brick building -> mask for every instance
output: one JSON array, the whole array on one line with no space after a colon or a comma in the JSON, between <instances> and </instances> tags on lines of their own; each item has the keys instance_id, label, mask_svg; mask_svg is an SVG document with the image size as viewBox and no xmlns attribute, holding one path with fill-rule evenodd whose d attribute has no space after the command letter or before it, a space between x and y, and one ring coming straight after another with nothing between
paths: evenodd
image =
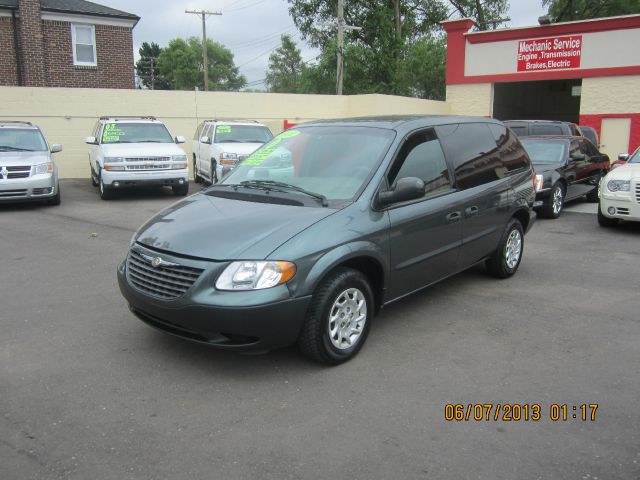
<instances>
[{"instance_id":1,"label":"brick building","mask_svg":"<svg viewBox=\"0 0 640 480\"><path fill-rule=\"evenodd\" d=\"M83 0L0 0L0 86L71 87L102 88L134 88L134 67L132 31L138 21L138 16Z\"/></svg>"}]
</instances>

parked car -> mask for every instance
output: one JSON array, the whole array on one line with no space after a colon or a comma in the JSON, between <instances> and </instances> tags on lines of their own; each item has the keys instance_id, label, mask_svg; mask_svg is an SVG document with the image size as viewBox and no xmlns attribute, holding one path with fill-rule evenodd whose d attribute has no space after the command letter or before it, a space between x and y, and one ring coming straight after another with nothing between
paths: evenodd
<instances>
[{"instance_id":1,"label":"parked car","mask_svg":"<svg viewBox=\"0 0 640 480\"><path fill-rule=\"evenodd\" d=\"M598 185L600 180L610 169L610 162L608 156L599 152L592 143L583 137L559 137L543 136L521 138L522 144L527 151L536 171L536 201L534 205L541 215L548 218L558 218L562 212L565 202L584 196L590 201L598 202Z\"/></svg>"},{"instance_id":2,"label":"parked car","mask_svg":"<svg viewBox=\"0 0 640 480\"><path fill-rule=\"evenodd\" d=\"M264 125L254 121L208 120L204 120L197 128L194 136L192 149L193 153L193 163L194 181L199 184L205 180L211 183L215 183L234 168L238 162L243 160L265 143L273 138L272 132Z\"/></svg>"},{"instance_id":3,"label":"parked car","mask_svg":"<svg viewBox=\"0 0 640 480\"><path fill-rule=\"evenodd\" d=\"M114 191L127 188L145 186L171 186L175 195L183 196L187 195L189 187L188 161L185 152L176 145L186 142L183 136L172 137L164 123L153 117L101 117L94 127L91 136L86 138L86 142L89 146L89 159L92 184L99 187L100 197L105 200L110 199Z\"/></svg>"},{"instance_id":4,"label":"parked car","mask_svg":"<svg viewBox=\"0 0 640 480\"><path fill-rule=\"evenodd\" d=\"M594 146L599 149L600 147L599 139L597 131L594 128L586 126L579 126L581 133L582 131L582 136L583 136L593 143Z\"/></svg>"},{"instance_id":5,"label":"parked car","mask_svg":"<svg viewBox=\"0 0 640 480\"><path fill-rule=\"evenodd\" d=\"M50 205L60 205L61 197L57 166L54 161L52 154L62 151L62 146L58 144L49 146L39 127L23 121L0 121L0 202L40 201Z\"/></svg>"},{"instance_id":6,"label":"parked car","mask_svg":"<svg viewBox=\"0 0 640 480\"><path fill-rule=\"evenodd\" d=\"M582 130L574 123L561 121L541 120L508 120L504 122L506 126L512 130L518 137L533 136L582 136Z\"/></svg>"},{"instance_id":7,"label":"parked car","mask_svg":"<svg viewBox=\"0 0 640 480\"><path fill-rule=\"evenodd\" d=\"M619 220L640 222L640 147L629 159L627 163L611 171L601 181L598 214L598 221L601 226L608 227L617 225Z\"/></svg>"},{"instance_id":8,"label":"parked car","mask_svg":"<svg viewBox=\"0 0 640 480\"><path fill-rule=\"evenodd\" d=\"M534 221L533 168L517 138L500 122L483 118L406 116L311 122L285 131L251 155L219 183L162 212L142 226L132 239L129 254L118 270L119 286L133 313L149 325L178 336L228 350L265 350L297 342L304 353L319 362L338 364L354 356L366 340L374 315L385 305L484 261L490 274L503 279L517 272L524 248L524 236Z\"/></svg>"}]
</instances>

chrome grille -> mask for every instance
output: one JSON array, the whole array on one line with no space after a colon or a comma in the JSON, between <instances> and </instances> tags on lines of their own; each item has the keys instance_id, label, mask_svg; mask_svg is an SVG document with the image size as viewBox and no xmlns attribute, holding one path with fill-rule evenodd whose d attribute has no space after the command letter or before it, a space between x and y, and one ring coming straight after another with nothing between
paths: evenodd
<instances>
[{"instance_id":1,"label":"chrome grille","mask_svg":"<svg viewBox=\"0 0 640 480\"><path fill-rule=\"evenodd\" d=\"M199 277L203 270L202 269L180 265L161 265L157 267L153 267L150 262L145 257L135 250L130 250L127 260L127 275L130 283L139 290L152 296L163 299L173 299L181 296L192 286Z\"/></svg>"},{"instance_id":2,"label":"chrome grille","mask_svg":"<svg viewBox=\"0 0 640 480\"><path fill-rule=\"evenodd\" d=\"M0 179L11 179L28 178L31 173L31 166L6 166L7 172L4 177L2 173L3 168L0 168Z\"/></svg>"},{"instance_id":3,"label":"chrome grille","mask_svg":"<svg viewBox=\"0 0 640 480\"><path fill-rule=\"evenodd\" d=\"M637 181L639 182L635 184L635 195L636 201L639 205L640 203L640 181Z\"/></svg>"},{"instance_id":4,"label":"chrome grille","mask_svg":"<svg viewBox=\"0 0 640 480\"><path fill-rule=\"evenodd\" d=\"M161 156L163 157L156 156L158 157L128 157L124 158L125 162L167 162L171 161L171 158L167 156Z\"/></svg>"},{"instance_id":5,"label":"chrome grille","mask_svg":"<svg viewBox=\"0 0 640 480\"><path fill-rule=\"evenodd\" d=\"M11 190L0 190L0 198L5 197L17 197L26 196L27 194L27 189L15 189Z\"/></svg>"},{"instance_id":6,"label":"chrome grille","mask_svg":"<svg viewBox=\"0 0 640 480\"><path fill-rule=\"evenodd\" d=\"M164 170L173 168L171 164L134 164L130 165L126 165L126 170L128 171L137 170L135 171L146 170Z\"/></svg>"},{"instance_id":7,"label":"chrome grille","mask_svg":"<svg viewBox=\"0 0 640 480\"><path fill-rule=\"evenodd\" d=\"M249 155L239 155L238 158L238 162L245 160Z\"/></svg>"}]
</instances>

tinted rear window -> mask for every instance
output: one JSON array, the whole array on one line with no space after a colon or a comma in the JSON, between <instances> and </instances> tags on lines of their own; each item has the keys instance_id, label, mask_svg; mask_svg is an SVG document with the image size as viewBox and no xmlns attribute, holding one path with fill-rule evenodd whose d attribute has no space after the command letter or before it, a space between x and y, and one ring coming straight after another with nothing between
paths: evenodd
<instances>
[{"instance_id":1,"label":"tinted rear window","mask_svg":"<svg viewBox=\"0 0 640 480\"><path fill-rule=\"evenodd\" d=\"M530 166L530 162L525 151L514 133L502 125L494 124L490 124L489 127L493 135L500 152L503 163L507 174L510 174L528 170Z\"/></svg>"},{"instance_id":2,"label":"tinted rear window","mask_svg":"<svg viewBox=\"0 0 640 480\"><path fill-rule=\"evenodd\" d=\"M497 180L505 176L505 168L502 162L494 137L486 123L470 123L468 124L448 125L437 127L438 134L445 145L454 168L457 187L461 190L468 189Z\"/></svg>"},{"instance_id":3,"label":"tinted rear window","mask_svg":"<svg viewBox=\"0 0 640 480\"><path fill-rule=\"evenodd\" d=\"M532 124L531 127L531 135L563 135L564 131L560 125L550 124Z\"/></svg>"}]
</instances>

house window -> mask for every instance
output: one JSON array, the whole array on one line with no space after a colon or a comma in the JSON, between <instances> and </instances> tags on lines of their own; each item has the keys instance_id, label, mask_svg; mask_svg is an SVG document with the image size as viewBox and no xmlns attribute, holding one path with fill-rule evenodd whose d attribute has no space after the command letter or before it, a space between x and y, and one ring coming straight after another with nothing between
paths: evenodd
<instances>
[{"instance_id":1,"label":"house window","mask_svg":"<svg viewBox=\"0 0 640 480\"><path fill-rule=\"evenodd\" d=\"M96 66L97 64L95 32L95 25L89 25L71 24L72 36L73 59L74 65L85 66Z\"/></svg>"}]
</instances>

